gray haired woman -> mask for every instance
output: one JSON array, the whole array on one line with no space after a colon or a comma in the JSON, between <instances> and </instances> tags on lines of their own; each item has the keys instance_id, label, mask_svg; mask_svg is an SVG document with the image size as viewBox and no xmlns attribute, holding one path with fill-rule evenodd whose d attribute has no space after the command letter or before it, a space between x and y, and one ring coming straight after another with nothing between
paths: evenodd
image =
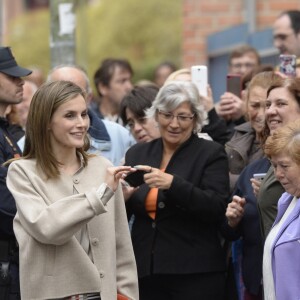
<instances>
[{"instance_id":1,"label":"gray haired woman","mask_svg":"<svg viewBox=\"0 0 300 300\"><path fill-rule=\"evenodd\" d=\"M136 218L132 229L132 239L138 268L140 299L144 300L151 299L204 299L223 299L225 280L225 259L218 235L218 225L224 214L229 191L228 166L226 153L221 145L198 137L197 133L202 127L206 114L201 104L196 86L190 82L175 81L167 84L162 87L147 114L148 117L154 117L157 121L161 137L150 142L137 144L130 148L126 154L125 165L131 165L145 172L144 182L133 194L126 203L128 215L134 214Z\"/></svg>"}]
</instances>

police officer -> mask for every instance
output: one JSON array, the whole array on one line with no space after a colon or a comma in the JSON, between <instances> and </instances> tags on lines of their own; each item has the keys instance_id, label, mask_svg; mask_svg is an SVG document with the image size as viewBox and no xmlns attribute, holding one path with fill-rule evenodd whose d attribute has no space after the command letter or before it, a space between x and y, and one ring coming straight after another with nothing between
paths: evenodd
<instances>
[{"instance_id":1,"label":"police officer","mask_svg":"<svg viewBox=\"0 0 300 300\"><path fill-rule=\"evenodd\" d=\"M32 74L30 70L20 67L17 63L9 47L0 47L0 300L15 300L20 299L19 282L18 249L16 240L14 236L13 227L13 221L16 211L15 202L6 185L6 179L7 167L2 164L9 159L20 156L21 152L16 142L16 133L20 134L20 132L15 130L17 127L9 123L5 116L8 108L12 104L16 104L21 102L23 97L23 86L24 82L22 77Z\"/></svg>"}]
</instances>

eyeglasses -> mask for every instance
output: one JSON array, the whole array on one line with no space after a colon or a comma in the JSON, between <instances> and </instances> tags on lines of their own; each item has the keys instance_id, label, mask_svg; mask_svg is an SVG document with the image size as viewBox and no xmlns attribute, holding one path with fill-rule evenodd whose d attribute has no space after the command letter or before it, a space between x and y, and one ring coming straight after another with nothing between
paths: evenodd
<instances>
[{"instance_id":1,"label":"eyeglasses","mask_svg":"<svg viewBox=\"0 0 300 300\"><path fill-rule=\"evenodd\" d=\"M194 118L195 114L194 114L191 116L181 114L177 115L175 115L171 113L162 111L163 110L158 110L158 114L161 116L162 120L165 120L166 122L170 122L175 118L177 118L177 121L182 124L187 124L191 122Z\"/></svg>"}]
</instances>

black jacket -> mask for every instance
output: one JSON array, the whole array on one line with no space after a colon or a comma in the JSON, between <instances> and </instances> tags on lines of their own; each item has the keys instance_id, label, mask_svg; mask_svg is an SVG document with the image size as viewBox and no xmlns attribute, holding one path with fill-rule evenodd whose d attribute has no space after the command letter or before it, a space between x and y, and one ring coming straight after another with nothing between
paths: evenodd
<instances>
[{"instance_id":1,"label":"black jacket","mask_svg":"<svg viewBox=\"0 0 300 300\"><path fill-rule=\"evenodd\" d=\"M8 189L6 183L7 167L1 166L4 162L18 155L21 155L21 152L15 141L17 137L23 131L19 131L19 127L10 125L5 118L0 118L0 201L0 262L9 263L8 273L8 277L11 280L3 280L7 274L6 270L1 265L0 274L1 272L0 281L0 300L15 300L20 299L19 274L19 262L17 242L16 241L13 230L13 219L16 213L16 207L14 198Z\"/></svg>"},{"instance_id":2,"label":"black jacket","mask_svg":"<svg viewBox=\"0 0 300 300\"><path fill-rule=\"evenodd\" d=\"M136 258L139 278L152 274L187 274L207 272L221 272L225 270L225 260L218 233L218 227L225 213L226 202L229 192L228 165L226 154L222 146L216 143L202 139L192 135L190 139L180 146L171 159L165 171L175 176L169 190L159 190L157 205L156 217L153 221L148 215L145 209L144 200L150 188L144 183L127 202L128 216L135 215L132 231L132 240ZM124 164L134 166L140 164L149 165L158 169L161 163L163 147L161 138L144 144L136 144L127 151Z\"/></svg>"},{"instance_id":3,"label":"black jacket","mask_svg":"<svg viewBox=\"0 0 300 300\"><path fill-rule=\"evenodd\" d=\"M3 167L2 164L16 155L21 155L21 152L15 141L14 136L14 132L11 132L11 128L12 128L5 118L0 118L0 193L1 197L0 206L0 238L9 238L10 236L14 236L12 225L13 219L16 213L16 207L14 199L7 187L6 184L7 167Z\"/></svg>"},{"instance_id":4,"label":"black jacket","mask_svg":"<svg viewBox=\"0 0 300 300\"><path fill-rule=\"evenodd\" d=\"M220 143L220 144L225 145L225 143L229 141L231 134L227 129L227 125L224 119L219 117L216 112L215 107L208 112L208 116L209 124L205 125L202 129L201 132L206 133L213 139L213 141Z\"/></svg>"},{"instance_id":5,"label":"black jacket","mask_svg":"<svg viewBox=\"0 0 300 300\"><path fill-rule=\"evenodd\" d=\"M250 164L244 169L239 178L235 189L232 195L237 195L246 199L246 204L244 208L244 215L238 226L234 229L230 227L226 220L223 224L221 231L224 237L229 240L235 240L242 239L242 269L243 281L247 289L251 294L258 295L261 286L262 276L263 243L260 225L259 215L257 205L257 201L252 188L250 181L254 173L263 173L267 172L270 166L270 161L266 158L262 158Z\"/></svg>"}]
</instances>

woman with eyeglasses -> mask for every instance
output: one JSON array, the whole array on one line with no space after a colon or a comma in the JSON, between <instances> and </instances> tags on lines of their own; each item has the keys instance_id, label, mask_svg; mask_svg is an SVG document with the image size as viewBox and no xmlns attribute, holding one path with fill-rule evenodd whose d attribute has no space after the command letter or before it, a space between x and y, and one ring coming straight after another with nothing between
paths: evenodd
<instances>
[{"instance_id":1,"label":"woman with eyeglasses","mask_svg":"<svg viewBox=\"0 0 300 300\"><path fill-rule=\"evenodd\" d=\"M198 137L197 133L201 128L206 115L203 107L200 103L198 90L192 82L175 81L168 83L161 88L155 99L151 108L146 111L146 116L156 119L161 137L146 143L138 143L128 150L125 157L125 165L130 165L145 172L144 182L133 194L126 203L128 215L135 214L135 219L132 229L132 239L138 269L140 300L192 299L213 300L223 299L225 280L225 257L218 233L219 223L223 218L229 193L228 163L226 154L222 145Z\"/></svg>"}]
</instances>

